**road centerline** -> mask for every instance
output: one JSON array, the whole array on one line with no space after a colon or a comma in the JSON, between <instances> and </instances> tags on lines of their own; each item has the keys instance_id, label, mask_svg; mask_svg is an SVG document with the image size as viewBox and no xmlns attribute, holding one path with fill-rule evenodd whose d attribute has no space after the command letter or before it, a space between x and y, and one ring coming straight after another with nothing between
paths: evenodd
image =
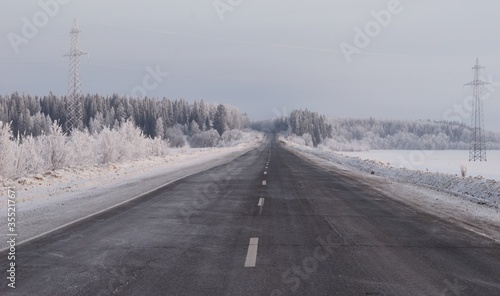
<instances>
[{"instance_id":1,"label":"road centerline","mask_svg":"<svg viewBox=\"0 0 500 296\"><path fill-rule=\"evenodd\" d=\"M250 240L245 263L244 267L255 267L256 263L257 256L258 242L259 239L257 238L250 238Z\"/></svg>"}]
</instances>

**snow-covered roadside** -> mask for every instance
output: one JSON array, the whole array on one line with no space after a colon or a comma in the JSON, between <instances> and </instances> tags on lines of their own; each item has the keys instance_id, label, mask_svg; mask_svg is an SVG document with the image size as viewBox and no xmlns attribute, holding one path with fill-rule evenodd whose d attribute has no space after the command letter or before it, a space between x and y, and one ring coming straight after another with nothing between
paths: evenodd
<instances>
[{"instance_id":1,"label":"snow-covered roadside","mask_svg":"<svg viewBox=\"0 0 500 296\"><path fill-rule=\"evenodd\" d=\"M260 135L252 141L232 147L216 148L188 148L172 149L168 156L151 158L119 164L114 164L102 167L95 166L88 168L68 168L19 179L15 182L7 180L0 180L1 190L7 197L7 187L14 187L17 193L16 216L17 238L18 242L28 239L104 209L112 206L182 177L202 171L226 163L259 146L262 142L264 136ZM7 199L2 197L0 205L0 229L4 236L7 232Z\"/></svg>"},{"instance_id":2,"label":"snow-covered roadside","mask_svg":"<svg viewBox=\"0 0 500 296\"><path fill-rule=\"evenodd\" d=\"M452 175L412 171L384 166L382 163L344 156L337 153L299 145L292 143L281 137L281 141L285 143L286 148L304 158L328 170L334 170L339 173L353 177L369 185L383 195L403 203L417 210L425 212L457 224L465 228L481 234L500 242L500 212L499 208L500 196L500 185L498 181L473 178L463 178ZM465 190L455 192L449 188Z\"/></svg>"},{"instance_id":3,"label":"snow-covered roadside","mask_svg":"<svg viewBox=\"0 0 500 296\"><path fill-rule=\"evenodd\" d=\"M500 150L487 150L487 161L468 161L469 154L469 150L370 150L368 151L358 151L354 152L338 151L339 154L362 159L368 159L381 162L391 167L402 168L427 172L435 172L456 175L462 175L462 173L468 176L500 181Z\"/></svg>"}]
</instances>

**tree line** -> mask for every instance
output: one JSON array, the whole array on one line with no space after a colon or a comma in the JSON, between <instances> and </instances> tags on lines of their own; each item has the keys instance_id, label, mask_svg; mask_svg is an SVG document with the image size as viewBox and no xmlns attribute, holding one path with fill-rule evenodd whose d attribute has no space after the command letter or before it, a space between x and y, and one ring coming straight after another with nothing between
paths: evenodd
<instances>
[{"instance_id":1,"label":"tree line","mask_svg":"<svg viewBox=\"0 0 500 296\"><path fill-rule=\"evenodd\" d=\"M252 123L252 127L257 130L275 132L283 132L300 137L297 141L311 142L312 146L324 145L333 150L340 150L359 151L373 149L431 150L456 149L465 150L469 149L472 133L472 129L467 125L458 122L423 120L399 120L383 119L329 118L307 110L293 110L289 115L276 118L271 121L264 121ZM487 149L500 149L500 133L485 131Z\"/></svg>"},{"instance_id":2,"label":"tree line","mask_svg":"<svg viewBox=\"0 0 500 296\"><path fill-rule=\"evenodd\" d=\"M152 138L159 137L166 139L170 135L179 131L186 135L205 131L216 130L220 136L227 130L242 129L249 126L248 116L231 105L208 103L202 100L190 103L183 99L176 100L149 98L131 98L115 94L111 96L104 96L96 94L87 94L82 98L83 120L80 127L92 133L98 132L105 127L111 128L119 126L122 122L131 121L143 131L144 135ZM44 134L50 133L53 122L57 122L65 133L67 133L68 100L66 96L57 96L51 93L45 96L34 96L16 93L0 96L0 122L9 123L15 138L30 135L35 137Z\"/></svg>"},{"instance_id":3,"label":"tree line","mask_svg":"<svg viewBox=\"0 0 500 296\"><path fill-rule=\"evenodd\" d=\"M281 132L285 131L289 133L294 134L301 137L306 135L306 138L311 138L312 144L316 146L323 142L326 139L332 137L333 129L331 124L329 124L327 119L324 115L320 115L319 113L310 111L307 109L303 110L293 110L289 115L280 117L269 121L252 122L252 128L256 130L268 132Z\"/></svg>"},{"instance_id":4,"label":"tree line","mask_svg":"<svg viewBox=\"0 0 500 296\"><path fill-rule=\"evenodd\" d=\"M453 149L468 150L472 135L472 129L467 125L459 122L424 120L405 120L377 119L331 118L329 121L333 128L333 138L337 143L345 145L349 144L352 150L383 149L424 150L436 150ZM488 149L500 149L500 134L490 131L486 131L485 135Z\"/></svg>"}]
</instances>

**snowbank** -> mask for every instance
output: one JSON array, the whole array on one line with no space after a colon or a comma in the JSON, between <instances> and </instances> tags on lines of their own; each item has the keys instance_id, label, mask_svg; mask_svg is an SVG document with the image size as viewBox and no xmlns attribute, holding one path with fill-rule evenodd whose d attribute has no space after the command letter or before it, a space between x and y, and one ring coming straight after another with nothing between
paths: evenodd
<instances>
[{"instance_id":1,"label":"snowbank","mask_svg":"<svg viewBox=\"0 0 500 296\"><path fill-rule=\"evenodd\" d=\"M169 155L171 147L182 147L186 145L185 137L180 126L166 130L168 138L164 140L160 137L151 138L145 136L143 132L130 121L126 121L115 125L112 129L105 127L98 132L91 134L87 131L73 131L70 135L66 135L56 121L53 123L48 134L43 134L37 137L30 136L14 137L10 124L5 124L0 121L0 177L14 179L31 174L41 174L48 171L71 167L91 167L97 165L105 165L129 162L153 156L161 157ZM260 137L259 133L249 130L245 131L233 130L226 131L222 138L214 129L200 133L203 141L202 145L196 145L192 148L221 147L229 147L253 141L256 137Z\"/></svg>"},{"instance_id":2,"label":"snowbank","mask_svg":"<svg viewBox=\"0 0 500 296\"><path fill-rule=\"evenodd\" d=\"M393 167L389 164L379 161L347 156L325 149L316 149L299 145L293 142L286 141L290 146L297 150L319 156L329 161L342 165L354 168L364 172L389 178L392 180L425 186L453 194L481 204L486 204L498 208L500 204L500 181L478 177L462 177L455 174L439 173L401 168ZM287 141L283 137L282 140Z\"/></svg>"}]
</instances>

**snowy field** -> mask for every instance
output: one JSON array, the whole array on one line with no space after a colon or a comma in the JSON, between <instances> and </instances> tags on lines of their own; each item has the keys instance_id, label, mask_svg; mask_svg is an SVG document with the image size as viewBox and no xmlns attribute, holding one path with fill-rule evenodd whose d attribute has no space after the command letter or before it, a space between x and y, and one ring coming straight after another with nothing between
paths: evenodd
<instances>
[{"instance_id":1,"label":"snowy field","mask_svg":"<svg viewBox=\"0 0 500 296\"><path fill-rule=\"evenodd\" d=\"M469 151L459 150L425 150L421 151L399 150L373 150L365 152L338 152L340 154L352 157L357 157L361 159L367 159L377 161L395 168L404 168L408 169L432 172L461 175L460 165L465 165L467 169L467 176L477 177L482 176L487 179L500 180L500 150L495 150L487 151L487 162L468 162Z\"/></svg>"}]
</instances>

